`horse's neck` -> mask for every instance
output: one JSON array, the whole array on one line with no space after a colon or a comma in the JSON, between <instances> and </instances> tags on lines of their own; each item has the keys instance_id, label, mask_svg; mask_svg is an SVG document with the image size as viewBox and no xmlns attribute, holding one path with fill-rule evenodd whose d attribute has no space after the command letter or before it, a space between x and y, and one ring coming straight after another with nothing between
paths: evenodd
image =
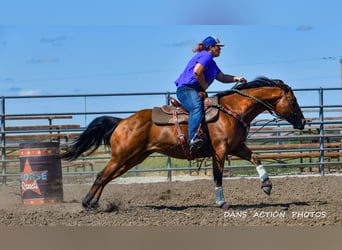
<instances>
[{"instance_id":1,"label":"horse's neck","mask_svg":"<svg viewBox=\"0 0 342 250\"><path fill-rule=\"evenodd\" d=\"M236 93L229 96L224 97L221 101L222 104L227 106L227 108L231 108L234 111L240 114L243 118L245 122L250 123L254 119L261 113L267 109L267 107L253 99L249 97L243 96L240 94ZM247 94L256 98L263 102L267 102L268 104L272 104L276 98L280 96L279 88L260 88L256 89L252 89L242 90Z\"/></svg>"}]
</instances>

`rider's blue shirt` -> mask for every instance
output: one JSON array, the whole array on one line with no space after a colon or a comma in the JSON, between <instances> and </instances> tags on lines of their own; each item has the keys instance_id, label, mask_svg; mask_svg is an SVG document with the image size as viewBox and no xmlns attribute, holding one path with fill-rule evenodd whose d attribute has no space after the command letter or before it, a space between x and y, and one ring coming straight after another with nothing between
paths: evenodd
<instances>
[{"instance_id":1,"label":"rider's blue shirt","mask_svg":"<svg viewBox=\"0 0 342 250\"><path fill-rule=\"evenodd\" d=\"M209 86L214 80L221 71L216 64L216 63L213 59L213 57L208 51L204 50L198 53L190 60L185 69L179 77L175 82L175 83L178 88L183 86L190 85L194 87L199 90L203 90L195 77L194 72L194 68L197 63L199 63L203 65L205 69L204 74L205 79Z\"/></svg>"}]
</instances>

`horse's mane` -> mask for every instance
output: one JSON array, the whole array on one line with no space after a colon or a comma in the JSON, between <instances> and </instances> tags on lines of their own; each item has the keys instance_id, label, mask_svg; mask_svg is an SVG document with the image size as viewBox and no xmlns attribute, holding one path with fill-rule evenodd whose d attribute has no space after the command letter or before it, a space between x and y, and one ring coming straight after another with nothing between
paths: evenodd
<instances>
[{"instance_id":1,"label":"horse's mane","mask_svg":"<svg viewBox=\"0 0 342 250\"><path fill-rule=\"evenodd\" d=\"M240 90L256 88L263 87L278 87L282 89L289 89L289 87L280 80L278 79L270 79L266 77L259 77L254 80L244 84L241 84L235 87L235 89ZM216 94L219 98L235 93L235 92L231 90L226 90L228 91L223 91Z\"/></svg>"}]
</instances>

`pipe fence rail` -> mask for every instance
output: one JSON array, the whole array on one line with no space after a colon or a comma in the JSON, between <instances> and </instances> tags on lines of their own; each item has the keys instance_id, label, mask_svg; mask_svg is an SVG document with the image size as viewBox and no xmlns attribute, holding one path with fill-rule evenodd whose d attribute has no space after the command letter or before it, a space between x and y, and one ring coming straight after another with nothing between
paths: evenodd
<instances>
[{"instance_id":1,"label":"pipe fence rail","mask_svg":"<svg viewBox=\"0 0 342 250\"><path fill-rule=\"evenodd\" d=\"M156 93L128 93L73 95L19 96L0 96L1 172L3 186L9 178L16 178L20 176L19 169L18 144L24 142L38 140L59 140L62 148L71 143L86 127L91 120L102 115L111 115L124 118L144 108L150 108L154 106L169 105L168 97L175 96L175 92L160 92ZM306 128L302 131L293 130L287 121L272 120L268 114L262 114L252 123L247 143L260 157L266 168L276 168L280 173L283 169L298 168L301 172L305 167L324 176L326 168L336 167L339 172L341 165L342 147L341 143L342 137L342 115L341 94L342 88L315 88L311 89L293 89L307 121ZM153 154L149 158L160 158L165 160L159 161L158 166L151 168L137 166L128 172L137 176L141 173L166 172L167 179L171 180L174 173L178 171L195 171L199 168L203 171L211 171L210 159L204 159L193 162L188 166L176 164L174 159L160 154ZM79 162L72 165L63 162L63 175L95 175L98 171L95 166L103 164L109 158L108 152L104 149L94 156L86 156L81 158ZM251 164L228 155L224 169L228 172L237 170L255 168ZM217 92L207 92L212 95ZM83 171L78 171L81 165ZM74 171L69 170L74 167Z\"/></svg>"}]
</instances>

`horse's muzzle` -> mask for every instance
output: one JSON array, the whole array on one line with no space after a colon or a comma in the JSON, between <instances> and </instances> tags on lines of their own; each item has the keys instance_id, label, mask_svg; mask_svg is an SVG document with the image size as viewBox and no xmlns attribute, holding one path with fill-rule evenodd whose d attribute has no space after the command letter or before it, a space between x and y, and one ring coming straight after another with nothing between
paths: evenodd
<instances>
[{"instance_id":1,"label":"horse's muzzle","mask_svg":"<svg viewBox=\"0 0 342 250\"><path fill-rule=\"evenodd\" d=\"M307 121L303 118L299 120L298 120L294 123L293 124L294 129L296 129L303 130L305 126L306 122Z\"/></svg>"}]
</instances>

